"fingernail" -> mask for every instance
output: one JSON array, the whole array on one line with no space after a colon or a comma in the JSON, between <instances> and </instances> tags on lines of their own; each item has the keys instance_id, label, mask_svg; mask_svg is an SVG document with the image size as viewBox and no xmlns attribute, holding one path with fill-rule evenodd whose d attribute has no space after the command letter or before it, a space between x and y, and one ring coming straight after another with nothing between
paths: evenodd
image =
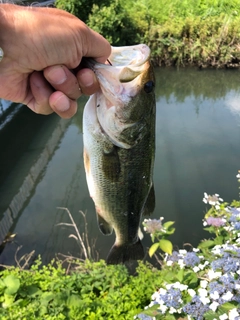
<instances>
[{"instance_id":1,"label":"fingernail","mask_svg":"<svg viewBox=\"0 0 240 320\"><path fill-rule=\"evenodd\" d=\"M87 69L86 72L84 69L84 72L80 73L78 79L81 86L85 87L89 87L93 85L94 83L94 76L91 71L90 73Z\"/></svg>"},{"instance_id":2,"label":"fingernail","mask_svg":"<svg viewBox=\"0 0 240 320\"><path fill-rule=\"evenodd\" d=\"M55 109L60 112L64 112L70 109L70 102L68 98L64 95L62 95L55 101L54 105Z\"/></svg>"},{"instance_id":3,"label":"fingernail","mask_svg":"<svg viewBox=\"0 0 240 320\"><path fill-rule=\"evenodd\" d=\"M67 76L62 66L53 66L51 67L45 71L45 75L48 81L53 84L57 85L61 84L65 82L67 78Z\"/></svg>"}]
</instances>

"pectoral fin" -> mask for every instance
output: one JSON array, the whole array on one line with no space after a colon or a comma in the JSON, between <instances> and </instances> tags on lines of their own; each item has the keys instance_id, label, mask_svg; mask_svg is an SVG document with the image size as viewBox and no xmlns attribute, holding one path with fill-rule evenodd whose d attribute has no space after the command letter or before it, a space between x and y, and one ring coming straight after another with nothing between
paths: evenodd
<instances>
[{"instance_id":1,"label":"pectoral fin","mask_svg":"<svg viewBox=\"0 0 240 320\"><path fill-rule=\"evenodd\" d=\"M101 232L105 235L109 235L111 234L113 230L112 226L108 223L106 221L101 215L97 213L97 219L99 228Z\"/></svg>"},{"instance_id":2,"label":"pectoral fin","mask_svg":"<svg viewBox=\"0 0 240 320\"><path fill-rule=\"evenodd\" d=\"M152 214L155 208L155 193L154 186L152 183L152 186L150 190L146 201L144 206L142 214L145 216L150 215Z\"/></svg>"}]
</instances>

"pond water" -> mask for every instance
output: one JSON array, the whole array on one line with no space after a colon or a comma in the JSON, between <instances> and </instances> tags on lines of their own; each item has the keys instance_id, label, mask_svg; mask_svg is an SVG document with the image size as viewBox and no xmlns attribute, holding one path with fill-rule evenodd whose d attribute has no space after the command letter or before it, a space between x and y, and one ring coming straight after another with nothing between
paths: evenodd
<instances>
[{"instance_id":1,"label":"pond water","mask_svg":"<svg viewBox=\"0 0 240 320\"><path fill-rule=\"evenodd\" d=\"M97 226L94 205L88 193L83 163L82 124L82 111L87 99L83 98L79 101L79 113L70 120L64 120L55 115L47 116L36 115L24 106L13 104L5 111L6 101L0 102L0 144L1 148L0 167L0 241L2 241L8 232L16 233L15 240L1 248L0 264L15 264L15 255L18 248L17 258L35 250L35 256L40 254L44 263L48 262L59 253L64 255L81 256L81 251L75 239L68 235L76 233L71 226L58 225L61 223L71 223L67 212L59 207L68 208L81 233L84 232L84 220L80 210L86 213L89 240L97 256L105 259L114 241L114 235L107 237L101 234ZM204 191L210 194L217 193L227 202L240 197L236 175L240 167L240 73L236 70L209 70L160 68L156 70L156 97L157 101L156 154L154 177L156 205L152 218L164 217L165 221L175 220L176 231L171 239L174 245L182 248L185 243L190 243L195 246L208 234L203 231L202 220L207 207L202 201ZM151 244L149 235L145 235L142 242L147 249Z\"/></svg>"}]
</instances>

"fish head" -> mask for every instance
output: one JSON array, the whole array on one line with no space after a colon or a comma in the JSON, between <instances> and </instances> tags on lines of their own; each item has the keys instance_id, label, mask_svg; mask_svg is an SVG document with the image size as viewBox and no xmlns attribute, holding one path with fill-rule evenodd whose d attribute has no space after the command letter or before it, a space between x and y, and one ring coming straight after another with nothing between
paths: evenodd
<instances>
[{"instance_id":1,"label":"fish head","mask_svg":"<svg viewBox=\"0 0 240 320\"><path fill-rule=\"evenodd\" d=\"M149 126L155 112L155 96L154 92L155 82L153 68L150 61L150 50L148 46L141 44L140 45L124 47L112 47L112 52L109 58L110 64L103 64L91 61L90 67L95 73L100 85L100 89L96 94L96 111L98 120L103 131L109 138L113 144L119 147L128 149L134 146L149 130Z\"/></svg>"}]
</instances>

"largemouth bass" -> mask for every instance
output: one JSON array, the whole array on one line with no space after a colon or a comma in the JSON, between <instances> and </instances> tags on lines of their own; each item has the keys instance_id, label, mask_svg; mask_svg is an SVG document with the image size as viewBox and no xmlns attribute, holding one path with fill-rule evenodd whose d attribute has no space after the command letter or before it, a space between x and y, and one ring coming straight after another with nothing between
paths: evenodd
<instances>
[{"instance_id":1,"label":"largemouth bass","mask_svg":"<svg viewBox=\"0 0 240 320\"><path fill-rule=\"evenodd\" d=\"M95 204L99 228L104 235L108 235L115 231L116 240L107 258L107 263L114 264L122 263L131 259L138 260L144 258L144 251L138 233L142 214L149 214L153 211L155 203L152 179L155 149L155 118L156 110L154 88L154 75L153 68L150 62L150 49L144 44L126 47L112 47L112 53L109 59L109 64L101 64L94 61L88 61L88 65L95 73L101 88L98 92L91 96L85 107L83 117L84 162L88 187L91 196Z\"/></svg>"}]
</instances>

